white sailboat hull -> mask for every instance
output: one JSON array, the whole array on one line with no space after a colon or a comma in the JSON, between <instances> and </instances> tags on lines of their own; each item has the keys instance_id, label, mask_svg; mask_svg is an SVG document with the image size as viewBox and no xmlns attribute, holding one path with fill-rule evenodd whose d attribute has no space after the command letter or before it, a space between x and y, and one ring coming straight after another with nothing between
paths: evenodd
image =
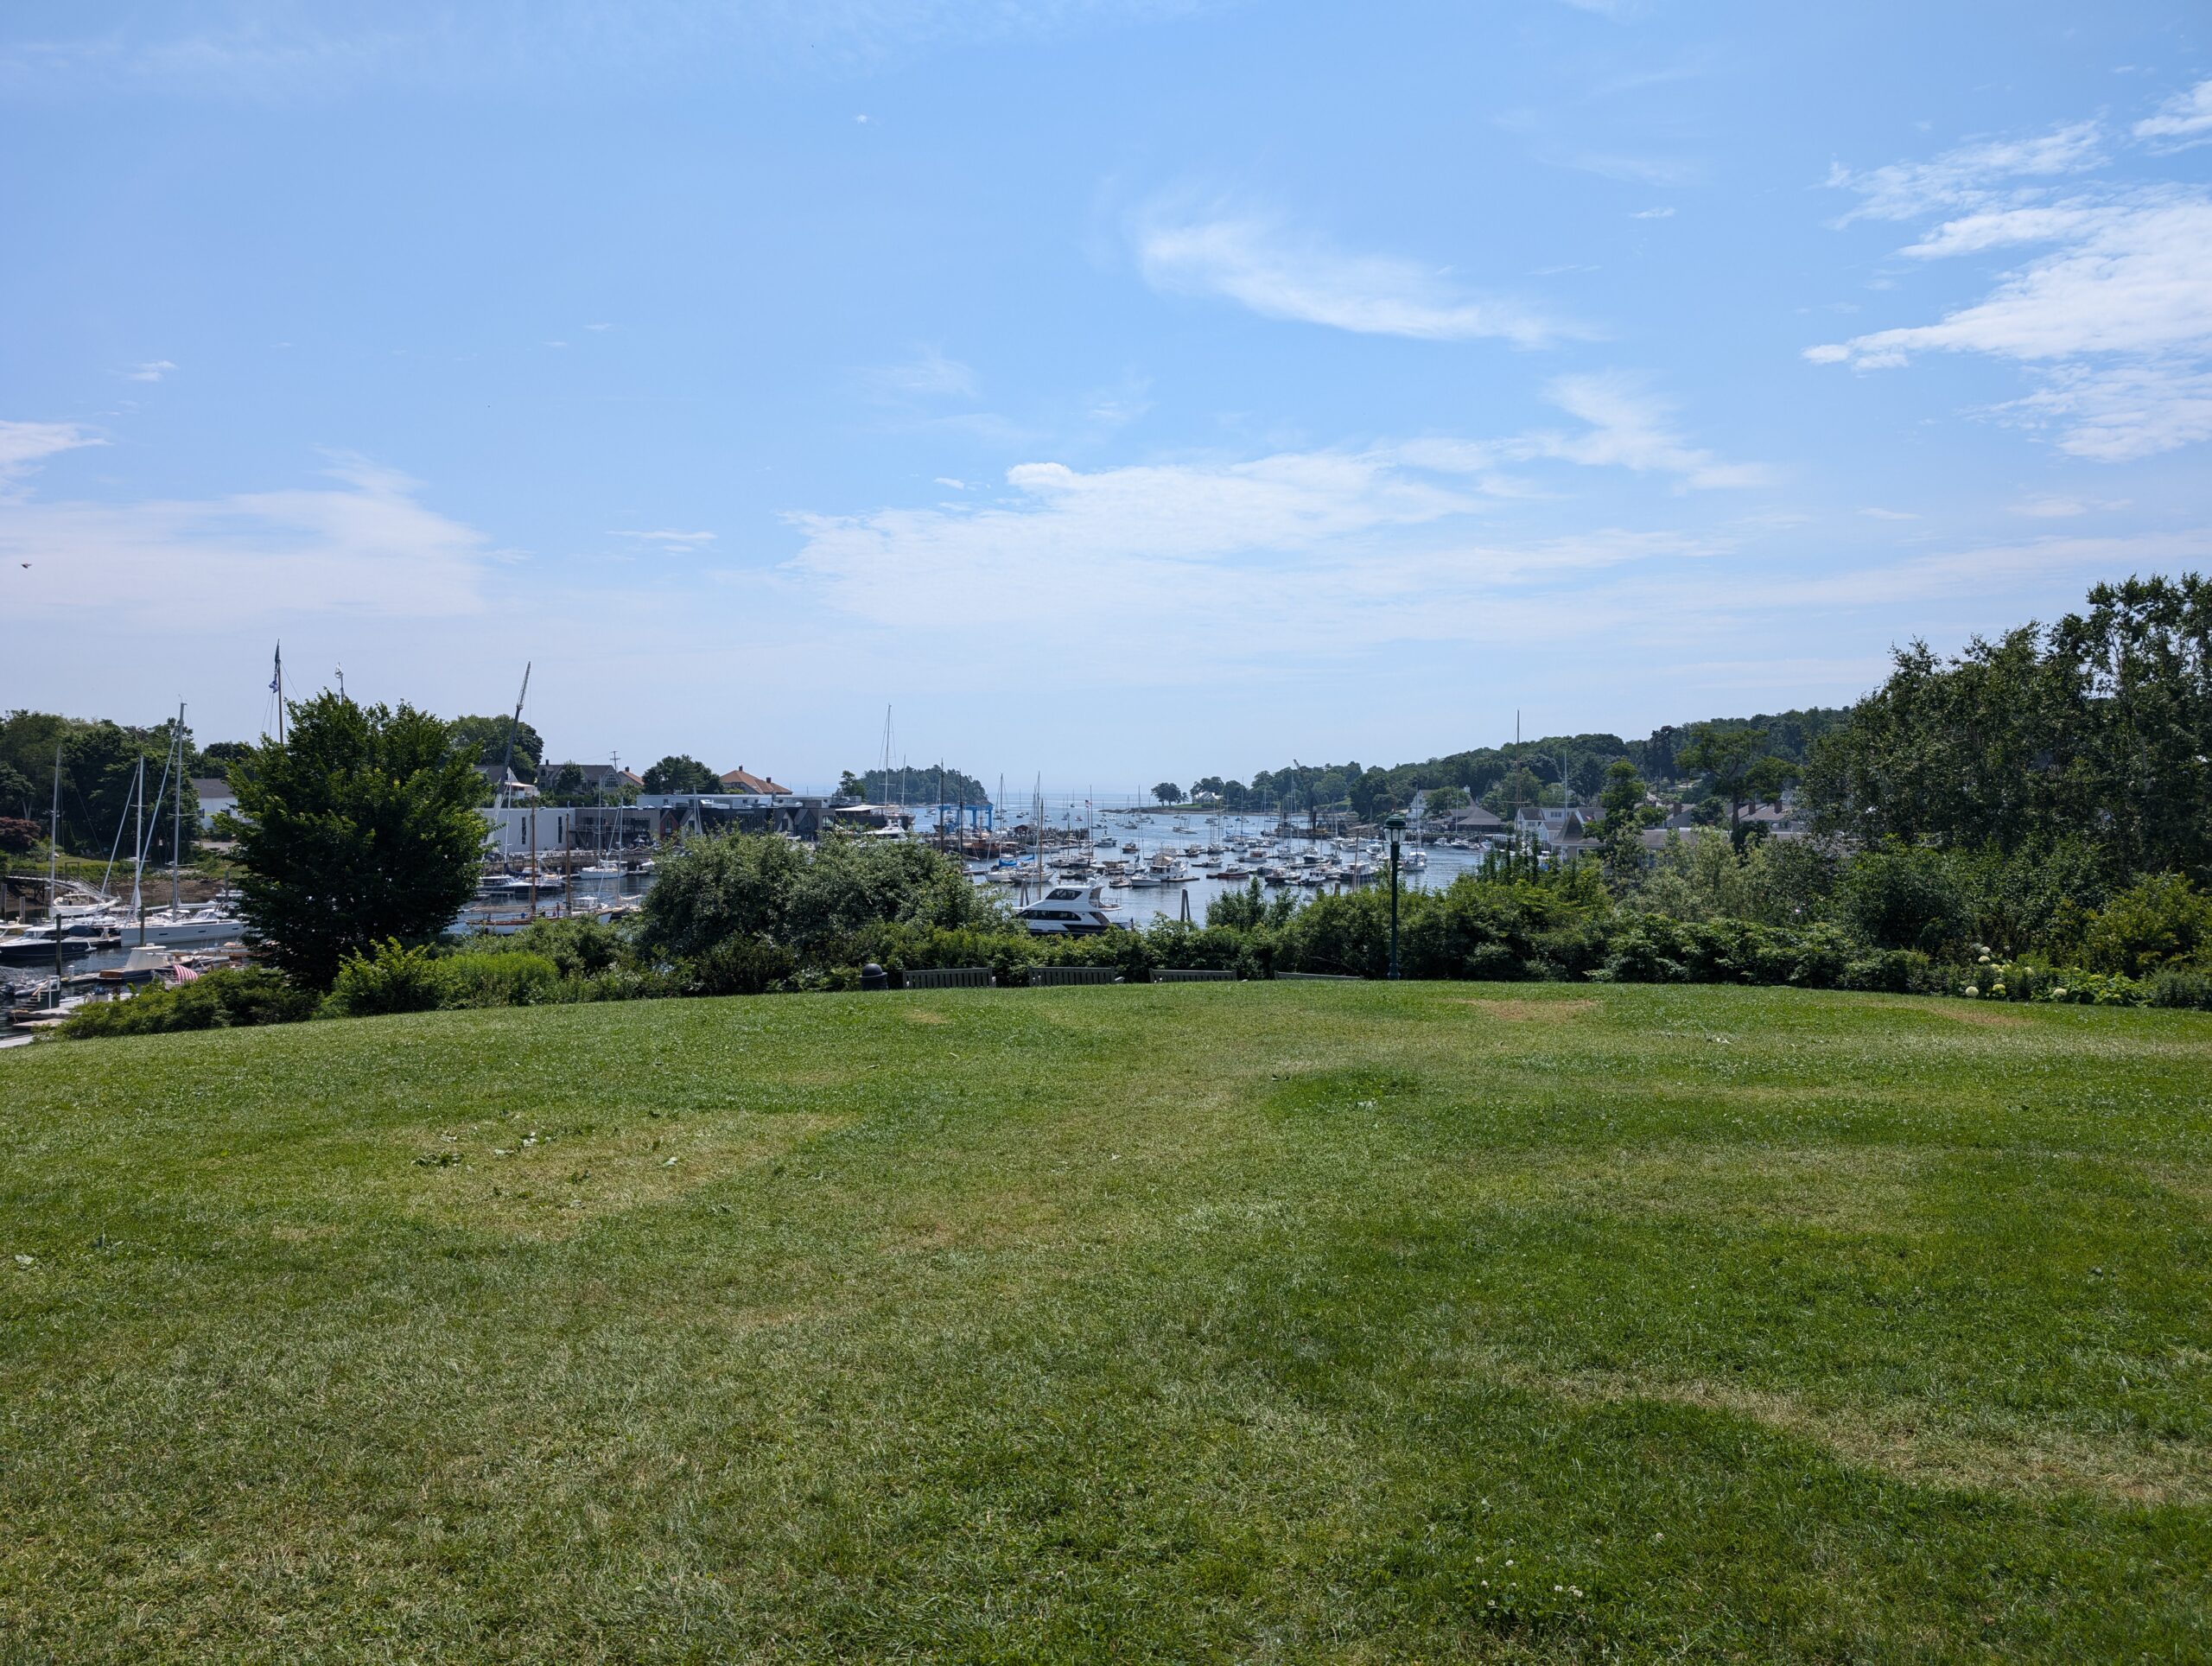
<instances>
[{"instance_id":1,"label":"white sailboat hull","mask_svg":"<svg viewBox=\"0 0 2212 1666\"><path fill-rule=\"evenodd\" d=\"M246 928L244 920L228 916L169 918L149 914L143 923L143 940L146 944L169 947L206 945L242 940ZM125 918L115 922L125 945L135 946L141 941L141 922Z\"/></svg>"}]
</instances>

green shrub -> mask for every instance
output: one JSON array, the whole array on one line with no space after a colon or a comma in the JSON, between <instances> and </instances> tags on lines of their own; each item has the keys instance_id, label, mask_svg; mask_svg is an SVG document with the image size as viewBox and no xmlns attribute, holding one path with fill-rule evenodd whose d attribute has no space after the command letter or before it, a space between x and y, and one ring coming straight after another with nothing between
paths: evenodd
<instances>
[{"instance_id":1,"label":"green shrub","mask_svg":"<svg viewBox=\"0 0 2212 1666\"><path fill-rule=\"evenodd\" d=\"M359 1017L432 1010L443 1004L446 982L435 951L424 946L404 947L395 939L375 945L372 955L352 954L342 962L331 989L321 1006L322 1014L333 1017Z\"/></svg>"},{"instance_id":2,"label":"green shrub","mask_svg":"<svg viewBox=\"0 0 2212 1666\"><path fill-rule=\"evenodd\" d=\"M786 947L751 935L732 935L679 962L672 970L672 980L680 993L704 995L752 995L764 993L791 977L798 969L796 958Z\"/></svg>"},{"instance_id":3,"label":"green shrub","mask_svg":"<svg viewBox=\"0 0 2212 1666\"><path fill-rule=\"evenodd\" d=\"M518 932L505 936L481 935L467 938L464 946L469 953L531 954L550 959L563 979L589 977L625 962L631 948L626 934L614 925L588 915L563 919L538 919Z\"/></svg>"},{"instance_id":4,"label":"green shrub","mask_svg":"<svg viewBox=\"0 0 2212 1666\"><path fill-rule=\"evenodd\" d=\"M2168 969L2158 972L2146 981L2145 1002L2152 1007L2187 1008L2212 1011L2212 973L2184 969Z\"/></svg>"},{"instance_id":5,"label":"green shrub","mask_svg":"<svg viewBox=\"0 0 2212 1666\"><path fill-rule=\"evenodd\" d=\"M2165 966L2184 966L2212 954L2212 898L2197 890L2185 876L2172 874L2148 876L2118 895L2089 919L2083 939L2084 958L2092 970L2142 978Z\"/></svg>"},{"instance_id":6,"label":"green shrub","mask_svg":"<svg viewBox=\"0 0 2212 1666\"><path fill-rule=\"evenodd\" d=\"M1843 919L1877 948L1938 953L1966 940L1966 902L1942 852L1893 840L1859 854L1845 867L1836 893Z\"/></svg>"},{"instance_id":7,"label":"green shrub","mask_svg":"<svg viewBox=\"0 0 2212 1666\"><path fill-rule=\"evenodd\" d=\"M545 956L528 952L504 951L454 953L436 963L442 983L440 1006L479 1008L547 1004L561 999L562 978L555 962Z\"/></svg>"},{"instance_id":8,"label":"green shrub","mask_svg":"<svg viewBox=\"0 0 2212 1666\"><path fill-rule=\"evenodd\" d=\"M1924 953L1911 950L1888 950L1852 959L1843 968L1836 987L1848 990L1895 993L1934 993L1944 991L1944 983L1933 962Z\"/></svg>"},{"instance_id":9,"label":"green shrub","mask_svg":"<svg viewBox=\"0 0 2212 1666\"><path fill-rule=\"evenodd\" d=\"M228 1027L245 1027L302 1021L313 1015L315 1001L272 969L251 967L219 969L180 986L150 985L129 1000L101 1002L81 1008L56 1033L70 1040Z\"/></svg>"}]
</instances>

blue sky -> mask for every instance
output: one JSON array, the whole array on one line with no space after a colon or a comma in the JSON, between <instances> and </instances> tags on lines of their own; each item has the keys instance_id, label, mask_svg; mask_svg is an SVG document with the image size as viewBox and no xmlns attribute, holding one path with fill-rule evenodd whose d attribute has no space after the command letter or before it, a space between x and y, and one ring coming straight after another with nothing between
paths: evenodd
<instances>
[{"instance_id":1,"label":"blue sky","mask_svg":"<svg viewBox=\"0 0 2212 1666\"><path fill-rule=\"evenodd\" d=\"M1100 792L1306 757L1395 761L1530 733L1650 726L1854 696L1908 637L1948 645L2067 607L2092 581L2212 562L2212 21L2198 5L1421 4L912 3L45 4L0 17L0 703L144 719L183 698L205 738L256 732L274 639L296 679L450 711L502 709L532 659L531 715L556 754L642 760L677 749L808 785L874 760L889 703L907 757Z\"/></svg>"}]
</instances>

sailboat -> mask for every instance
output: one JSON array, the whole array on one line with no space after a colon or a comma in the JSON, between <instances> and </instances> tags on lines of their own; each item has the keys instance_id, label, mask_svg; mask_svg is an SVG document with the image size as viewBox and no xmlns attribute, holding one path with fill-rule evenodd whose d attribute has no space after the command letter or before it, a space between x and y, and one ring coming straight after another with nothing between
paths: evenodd
<instances>
[{"instance_id":1,"label":"sailboat","mask_svg":"<svg viewBox=\"0 0 2212 1666\"><path fill-rule=\"evenodd\" d=\"M162 784L165 790L173 773L175 780L172 819L171 901L166 909L145 911L140 891L140 878L150 836L140 843L134 857L134 902L137 906L137 920L123 922L137 944L171 947L228 943L243 938L245 922L214 902L188 908L181 901L181 863L182 804L186 758L183 752L185 707L181 705ZM158 791L154 803L158 806L166 791ZM143 773L138 790L143 808Z\"/></svg>"}]
</instances>

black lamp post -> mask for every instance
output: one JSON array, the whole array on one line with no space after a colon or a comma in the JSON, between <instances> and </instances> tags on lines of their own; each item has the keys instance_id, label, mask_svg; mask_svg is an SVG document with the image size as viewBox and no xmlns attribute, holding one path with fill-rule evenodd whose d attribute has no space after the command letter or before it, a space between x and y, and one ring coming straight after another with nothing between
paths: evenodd
<instances>
[{"instance_id":1,"label":"black lamp post","mask_svg":"<svg viewBox=\"0 0 2212 1666\"><path fill-rule=\"evenodd\" d=\"M1407 820L1402 814L1393 813L1385 819L1389 850L1390 888L1390 935L1389 978L1393 981L1400 979L1399 947L1399 900L1401 841Z\"/></svg>"}]
</instances>

